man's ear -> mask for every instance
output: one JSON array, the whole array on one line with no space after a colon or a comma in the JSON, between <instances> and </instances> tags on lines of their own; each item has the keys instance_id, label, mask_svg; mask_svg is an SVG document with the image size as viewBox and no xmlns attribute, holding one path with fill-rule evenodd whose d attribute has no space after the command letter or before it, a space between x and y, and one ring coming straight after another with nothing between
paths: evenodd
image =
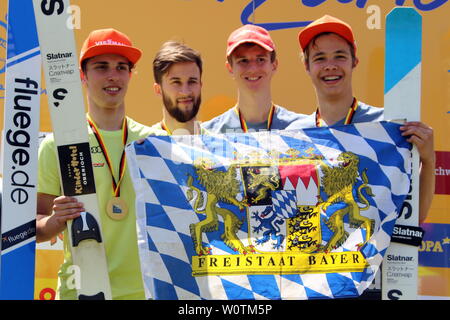
<instances>
[{"instance_id":1,"label":"man's ear","mask_svg":"<svg viewBox=\"0 0 450 320\"><path fill-rule=\"evenodd\" d=\"M352 67L354 68L358 65L359 61L359 60L356 56L353 60L353 66Z\"/></svg>"},{"instance_id":2,"label":"man's ear","mask_svg":"<svg viewBox=\"0 0 450 320\"><path fill-rule=\"evenodd\" d=\"M86 81L86 77L84 72L82 72L84 71L80 69L80 78L83 85Z\"/></svg>"},{"instance_id":3,"label":"man's ear","mask_svg":"<svg viewBox=\"0 0 450 320\"><path fill-rule=\"evenodd\" d=\"M226 68L231 75L233 74L233 69L231 65L228 60L225 62L225 64Z\"/></svg>"},{"instance_id":4,"label":"man's ear","mask_svg":"<svg viewBox=\"0 0 450 320\"><path fill-rule=\"evenodd\" d=\"M273 69L275 72L278 68L278 63L279 65L278 59L275 59L274 63L273 61Z\"/></svg>"},{"instance_id":5,"label":"man's ear","mask_svg":"<svg viewBox=\"0 0 450 320\"><path fill-rule=\"evenodd\" d=\"M307 60L303 58L302 61L305 69L308 74L309 74L310 68L309 70L309 65L308 61L305 61Z\"/></svg>"},{"instance_id":6,"label":"man's ear","mask_svg":"<svg viewBox=\"0 0 450 320\"><path fill-rule=\"evenodd\" d=\"M153 85L154 90L155 94L159 95L160 97L161 95L161 85L155 82Z\"/></svg>"}]
</instances>

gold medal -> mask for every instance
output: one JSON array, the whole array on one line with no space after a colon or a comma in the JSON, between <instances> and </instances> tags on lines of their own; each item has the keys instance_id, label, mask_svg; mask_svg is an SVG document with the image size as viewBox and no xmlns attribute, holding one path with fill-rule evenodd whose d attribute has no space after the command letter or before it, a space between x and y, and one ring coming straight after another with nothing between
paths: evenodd
<instances>
[{"instance_id":1,"label":"gold medal","mask_svg":"<svg viewBox=\"0 0 450 320\"><path fill-rule=\"evenodd\" d=\"M120 198L118 197L114 197L109 200L107 204L106 211L109 217L114 220L121 220L125 218L128 213L128 206L126 202Z\"/></svg>"},{"instance_id":2,"label":"gold medal","mask_svg":"<svg viewBox=\"0 0 450 320\"><path fill-rule=\"evenodd\" d=\"M113 172L113 166L105 144L99 130L88 114L87 117L88 122L97 140L102 151L109 168L111 174L113 190L113 197L108 202L106 206L106 210L107 214L111 219L116 220L121 220L125 218L128 213L128 205L124 200L120 198L120 185L125 174L126 163L125 148L128 136L127 117L124 118L122 128L123 132L122 136L122 140L124 147L120 161L119 172L119 178L117 182L115 178Z\"/></svg>"}]
</instances>

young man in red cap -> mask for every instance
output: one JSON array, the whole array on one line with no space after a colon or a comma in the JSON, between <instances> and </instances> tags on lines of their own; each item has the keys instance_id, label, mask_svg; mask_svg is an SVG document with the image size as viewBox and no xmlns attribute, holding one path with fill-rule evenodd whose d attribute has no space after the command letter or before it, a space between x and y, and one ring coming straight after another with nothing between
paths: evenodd
<instances>
[{"instance_id":1,"label":"young man in red cap","mask_svg":"<svg viewBox=\"0 0 450 320\"><path fill-rule=\"evenodd\" d=\"M285 129L290 123L304 116L290 111L272 102L271 87L271 81L276 72L278 65L276 55L275 46L267 30L255 25L244 25L231 33L228 39L226 54L227 58L226 67L237 85L238 95L236 105L221 115L203 123L202 127L208 132L219 133L255 131L277 129Z\"/></svg>"},{"instance_id":2,"label":"young man in red cap","mask_svg":"<svg viewBox=\"0 0 450 320\"><path fill-rule=\"evenodd\" d=\"M354 97L352 86L352 74L359 61L356 55L356 46L352 28L346 23L331 16L326 15L306 26L299 34L299 40L303 55L305 68L313 83L318 101L318 109L311 115L293 123L286 128L290 129L338 125L363 122L380 121L384 119L382 108L378 108L365 104ZM401 128L403 136L409 136L408 141L416 145L419 151L421 163L420 182L420 200L419 217L420 223L424 221L430 208L435 186L435 178L434 174L435 162L433 129L421 122L408 122Z\"/></svg>"},{"instance_id":3,"label":"young man in red cap","mask_svg":"<svg viewBox=\"0 0 450 320\"><path fill-rule=\"evenodd\" d=\"M137 139L146 137L150 134L165 134L164 132L151 129L125 116L125 98L133 67L141 57L142 51L133 46L130 40L125 34L113 29L95 30L89 35L82 47L80 59L82 82L87 92L88 109L87 121L99 208L102 231L108 263L113 299L145 299L141 275L137 245L134 189L125 163L121 162L125 144ZM37 242L47 241L66 230L66 221L77 218L83 210L83 205L74 198L61 195L61 190L55 145L53 135L48 135L41 144L39 152L39 167L37 217ZM73 264L66 231L64 240L65 258L59 272L58 295L59 299L76 299L76 292L67 282L70 275L68 268ZM112 209L112 205L121 207L120 213Z\"/></svg>"},{"instance_id":4,"label":"young man in red cap","mask_svg":"<svg viewBox=\"0 0 450 320\"><path fill-rule=\"evenodd\" d=\"M200 53L184 44L174 41L169 41L164 43L156 55L153 62L154 84L154 90L157 95L161 97L163 104L163 120L151 127L158 130L165 130L169 135L176 134L196 134L200 133L199 123L196 119L201 103L201 92L202 84L201 80L202 70L202 61Z\"/></svg>"}]
</instances>

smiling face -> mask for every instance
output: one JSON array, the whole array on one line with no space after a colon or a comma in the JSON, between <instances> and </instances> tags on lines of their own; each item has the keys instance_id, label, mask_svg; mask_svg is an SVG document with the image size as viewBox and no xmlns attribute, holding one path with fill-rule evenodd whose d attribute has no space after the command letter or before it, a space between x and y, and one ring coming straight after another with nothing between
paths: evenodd
<instances>
[{"instance_id":1,"label":"smiling face","mask_svg":"<svg viewBox=\"0 0 450 320\"><path fill-rule=\"evenodd\" d=\"M344 97L348 95L352 95L352 76L353 68L358 64L358 59L352 57L350 46L344 39L337 35L332 33L322 35L318 37L308 45L308 58L305 62L305 66L307 71L310 76L319 98L327 98L325 99Z\"/></svg>"},{"instance_id":2,"label":"smiling face","mask_svg":"<svg viewBox=\"0 0 450 320\"><path fill-rule=\"evenodd\" d=\"M83 78L83 82L87 90L88 99L90 108L116 109L124 107L124 101L131 75L130 64L128 60L124 57L116 54L104 54L90 58L87 62Z\"/></svg>"},{"instance_id":3,"label":"smiling face","mask_svg":"<svg viewBox=\"0 0 450 320\"><path fill-rule=\"evenodd\" d=\"M276 71L278 63L278 60L271 61L271 53L260 46L255 44L244 44L239 46L232 52L230 62L226 63L227 68L237 84L239 90L249 91L270 90L271 80Z\"/></svg>"},{"instance_id":4,"label":"smiling face","mask_svg":"<svg viewBox=\"0 0 450 320\"><path fill-rule=\"evenodd\" d=\"M155 83L154 86L155 92L162 97L165 109L171 117L182 123L192 120L197 114L199 110L201 102L201 85L202 87L200 70L195 62L182 62L180 63L174 63L162 77L161 84Z\"/></svg>"}]
</instances>

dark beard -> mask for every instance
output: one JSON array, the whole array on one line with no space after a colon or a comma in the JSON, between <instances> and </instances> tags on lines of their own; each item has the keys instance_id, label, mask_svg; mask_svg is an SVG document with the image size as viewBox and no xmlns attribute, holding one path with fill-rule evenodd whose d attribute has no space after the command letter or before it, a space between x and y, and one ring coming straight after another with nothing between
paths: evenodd
<instances>
[{"instance_id":1,"label":"dark beard","mask_svg":"<svg viewBox=\"0 0 450 320\"><path fill-rule=\"evenodd\" d=\"M162 92L163 101L164 105L170 116L177 120L179 122L184 123L189 121L193 119L197 114L199 110L201 102L201 96L200 96L196 99L194 98L193 106L192 110L188 113L185 113L178 108L176 104L175 106L170 99L163 93Z\"/></svg>"}]
</instances>

